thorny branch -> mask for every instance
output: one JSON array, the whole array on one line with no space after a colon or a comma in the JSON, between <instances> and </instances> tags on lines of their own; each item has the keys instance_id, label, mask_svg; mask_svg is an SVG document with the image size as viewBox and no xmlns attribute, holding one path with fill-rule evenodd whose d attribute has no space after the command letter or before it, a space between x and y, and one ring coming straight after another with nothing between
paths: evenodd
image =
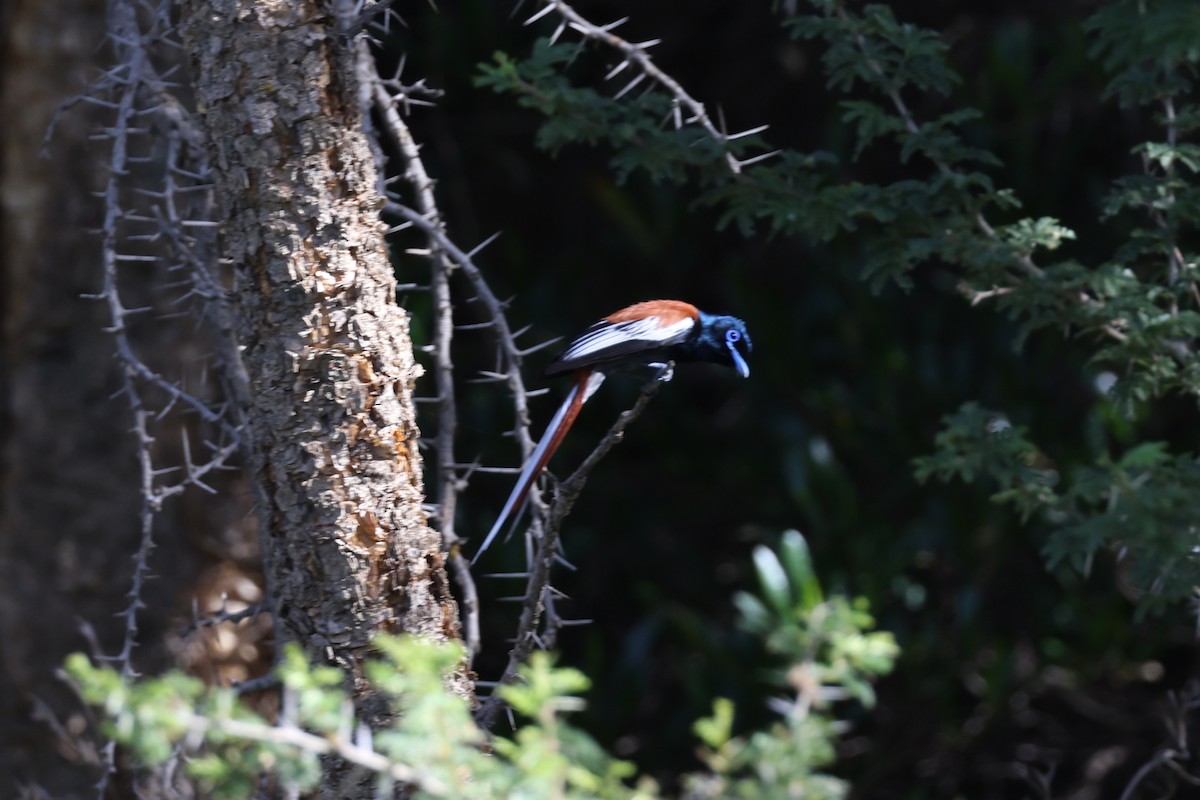
<instances>
[{"instance_id":1,"label":"thorny branch","mask_svg":"<svg viewBox=\"0 0 1200 800\"><path fill-rule=\"evenodd\" d=\"M346 711L346 723L342 732L318 734L309 732L289 722L278 725L270 725L262 722L226 717L215 719L205 715L186 712L181 721L196 740L201 740L214 729L234 739L275 744L318 755L337 755L349 763L436 796L448 797L451 789L439 778L429 771L397 761L374 749L370 744L368 733L362 725L355 733L353 710L349 707Z\"/></svg>"},{"instance_id":2,"label":"thorny branch","mask_svg":"<svg viewBox=\"0 0 1200 800\"><path fill-rule=\"evenodd\" d=\"M1185 764L1194 758L1189 739L1189 716L1200 708L1200 687L1190 685L1181 691L1169 693L1169 703L1164 722L1170 740L1152 758L1138 769L1121 794L1121 800L1129 800L1134 797L1141 784L1153 773L1160 768L1168 768L1175 777L1193 786L1200 786L1200 777L1187 771Z\"/></svg>"},{"instance_id":3,"label":"thorny branch","mask_svg":"<svg viewBox=\"0 0 1200 800\"><path fill-rule=\"evenodd\" d=\"M132 414L141 482L140 536L125 609L119 613L125 628L119 652L103 659L115 663L123 676L136 677L132 654L138 644L138 619L150 570L155 520L167 500L194 486L213 493L205 481L213 473L227 467L241 447L240 412L227 404L214 404L185 389L182 382L169 379L142 358L130 330L132 316L152 309L128 307L122 295L121 274L127 265L164 263L168 271L184 272L187 291L176 303L195 298L204 307L230 387L237 382L236 355L224 292L216 277L215 252L206 164L197 130L182 107L169 95L166 82L153 62L152 49L173 44L170 2L139 6L128 0L117 0L109 5L108 34L117 63L81 99L113 109L113 124L92 138L110 142L107 182L101 196L103 201L101 290L95 297L105 303L109 313L108 333L112 336L123 379L119 394L124 396ZM176 407L218 430L219 441L205 443L208 453L196 461L185 429L181 443L184 464L161 467L157 462L155 427ZM153 190L134 185L135 166L149 159L136 154L138 137L150 132L162 135L167 140L167 161L161 184ZM103 749L103 771L96 790L103 796L115 767L115 744L110 740ZM164 406L155 409L146 390L158 391L166 398ZM182 471L182 475L168 481L165 477Z\"/></svg>"},{"instance_id":4,"label":"thorny branch","mask_svg":"<svg viewBox=\"0 0 1200 800\"><path fill-rule=\"evenodd\" d=\"M663 381L657 376L644 385L637 401L632 407L621 414L602 440L570 477L560 484L553 502L529 572L517 634L504 671L498 682L505 685L516 679L518 667L524 662L535 647L549 646L535 633L542 614L549 585L550 568L557 559L559 536L562 525L582 491L591 472L613 447L623 439L626 428L639 417L661 388ZM484 729L490 728L495 722L503 702L494 690L476 714L476 721Z\"/></svg>"},{"instance_id":5,"label":"thorny branch","mask_svg":"<svg viewBox=\"0 0 1200 800\"><path fill-rule=\"evenodd\" d=\"M502 305L492 293L480 271L473 261L473 255L479 248L469 253L463 251L447 238L443 232L414 210L397 202L389 202L384 211L399 215L437 240L449 256L469 278L478 296L495 314L488 326L498 329L498 339L507 353L508 363L515 365L499 377L507 380L513 392L518 418L528 420L526 399L530 393L525 390L519 367L523 357L550 344L553 340L522 349L515 343L515 334L509 332ZM526 555L532 571L536 560L536 554L544 545L545 532L541 522L549 512L539 492L532 491L528 501L534 509L532 530ZM553 589L543 582L540 595L545 606L548 626L553 629L565 624L553 612ZM528 439L528 422L516 430L523 432L526 441L522 446L524 458L528 458L532 448L532 441ZM527 594L522 597L523 602L529 602ZM519 575L525 577L532 573L528 571Z\"/></svg>"},{"instance_id":6,"label":"thorny branch","mask_svg":"<svg viewBox=\"0 0 1200 800\"><path fill-rule=\"evenodd\" d=\"M514 433L526 459L535 447L529 431L528 391L521 373L522 359L553 342L543 342L524 349L516 343L520 332L513 331L507 321L503 302L495 295L473 257L494 239L489 239L468 253L456 245L447 235L432 194L432 182L423 168L418 148L398 109L405 102L398 79L387 85L379 79L372 90L387 126L407 159L406 178L415 190L419 210L394 200L387 203L385 213L397 215L424 234L429 243L429 249L418 254L431 256L434 264L433 288L436 318L434 350L439 426L436 443L440 486L438 514L455 577L463 593L467 646L472 655L480 649L478 594L461 548L462 540L453 529L453 514L458 492L465 488L466 480L453 450L457 416L454 400L453 363L450 352L454 322L449 280L453 268L463 273L488 317L482 327L491 329L500 350L499 368L486 376L507 382L515 413ZM546 535L540 523L547 511L539 492L533 492L529 500L535 510L529 552L532 567L534 551L543 549ZM548 608L552 603L545 579L538 590L538 599L545 595Z\"/></svg>"},{"instance_id":7,"label":"thorny branch","mask_svg":"<svg viewBox=\"0 0 1200 800\"><path fill-rule=\"evenodd\" d=\"M348 37L353 37L368 27L378 22L379 18L383 18L386 22L395 13L392 7L396 0L377 0L377 2L369 3L365 0L357 0L350 19L343 33Z\"/></svg>"},{"instance_id":8,"label":"thorny branch","mask_svg":"<svg viewBox=\"0 0 1200 800\"><path fill-rule=\"evenodd\" d=\"M225 594L221 596L221 607L215 612L202 616L193 601L193 620L180 631L180 636L185 637L196 631L225 623L236 623L252 618L270 610L264 603L256 603L244 606L236 610L230 610L228 606L228 598Z\"/></svg>"},{"instance_id":9,"label":"thorny branch","mask_svg":"<svg viewBox=\"0 0 1200 800\"><path fill-rule=\"evenodd\" d=\"M551 43L557 41L568 27L584 37L607 45L620 53L623 59L607 74L606 79L612 79L632 66L635 72L630 81L614 96L619 98L647 79L660 86L672 96L672 121L677 129L687 125L698 125L706 134L724 149L730 141L763 132L769 127L764 125L734 134L727 134L715 123L702 103L689 94L678 81L655 64L649 54L648 50L662 40L656 39L634 43L611 32L626 21L627 17L605 25L598 25L587 20L570 5L562 0L546 0L545 5L525 21L526 26L555 11L562 19L550 38ZM731 173L738 175L747 166L776 154L772 152L741 160L726 149L723 157Z\"/></svg>"},{"instance_id":10,"label":"thorny branch","mask_svg":"<svg viewBox=\"0 0 1200 800\"><path fill-rule=\"evenodd\" d=\"M454 528L458 494L466 485L465 478L459 474L455 446L457 415L452 347L454 316L449 279L456 263L446 254L444 227L433 192L433 183L423 165L418 146L397 107L405 93L397 77L389 87L376 74L372 89L376 105L383 116L385 124L406 160L404 176L412 188L421 212L420 218L427 223L425 231L429 244L428 254L433 265L431 284L435 309L434 344L434 373L438 407L438 429L436 441L438 489L437 518L455 578L463 595L465 639L468 651L472 656L480 650L479 599L468 561L462 552L461 541Z\"/></svg>"},{"instance_id":11,"label":"thorny branch","mask_svg":"<svg viewBox=\"0 0 1200 800\"><path fill-rule=\"evenodd\" d=\"M506 382L512 396L515 412L514 433L522 450L523 457L528 457L535 445L529 433L530 426L527 399L532 394L526 387L519 368L524 357L550 344L546 342L523 349L516 342L518 332L514 332L508 324L504 312L504 305L490 289L483 274L473 261L473 256L494 239L487 240L470 252L464 251L447 238L443 231L416 211L398 202L389 202L385 207L385 211L397 214L435 239L469 280L479 302L483 304L489 316L486 327L491 328L494 333L502 354L501 369L490 376Z\"/></svg>"}]
</instances>

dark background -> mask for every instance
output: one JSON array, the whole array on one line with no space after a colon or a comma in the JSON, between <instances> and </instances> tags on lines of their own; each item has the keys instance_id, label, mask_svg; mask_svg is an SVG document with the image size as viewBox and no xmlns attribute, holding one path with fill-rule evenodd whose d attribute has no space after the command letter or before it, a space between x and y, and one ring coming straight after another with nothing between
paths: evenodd
<instances>
[{"instance_id":1,"label":"dark background","mask_svg":"<svg viewBox=\"0 0 1200 800\"><path fill-rule=\"evenodd\" d=\"M596 681L582 722L607 745L662 780L696 765L689 728L717 693L737 700L741 727L764 724L768 658L737 630L731 596L754 585L750 551L791 526L805 533L827 589L868 596L881 626L896 633L903 653L874 710L841 709L856 721L836 770L853 781L855 797L1011 797L1034 793L1023 774L1052 770L1055 796L1114 797L1163 740L1162 705L1194 674L1194 620L1186 609L1142 620L1103 558L1088 576L1044 568L1044 531L989 503L988 485L918 485L910 460L931 451L940 416L973 399L1029 428L1061 470L1084 464L1136 434L1194 448L1194 405L1168 399L1127 425L1097 398L1088 344L1042 332L1017 349L1016 326L984 305L972 309L954 291L955 278L944 265L924 265L909 292L890 286L875 294L858 278L854 241L814 242L718 230L718 211L694 204L694 188L652 183L640 175L618 186L603 149L574 145L552 156L531 146L540 117L470 83L495 50L523 57L542 27L520 28L505 5L470 3L405 13L408 78L425 77L447 96L412 119L455 241L468 247L499 230L504 235L479 258L498 294L512 297L510 323L535 326L530 337L573 336L598 317L632 302L666 296L745 318L755 341L750 381L714 367L683 368L593 477L563 532L567 554L579 572L560 571L554 584L572 597L563 613L596 621L560 637L565 662L582 668ZM896 17L941 31L963 81L952 98L906 96L921 119L967 104L984 114L967 134L1005 162L992 176L1022 199L1024 216L1055 216L1078 233L1065 255L1096 265L1123 239L1122 224L1098 220L1098 207L1113 178L1141 168L1128 150L1155 133L1147 120L1102 97L1107 76L1091 61L1082 24L1095 2L983 3L892 2ZM821 74L819 43L791 41L762 4L701 2L684 4L586 3L578 9L595 23L633 15L618 32L631 41L662 37L655 61L737 130L769 122L772 144L838 154L847 180L884 182L927 171L926 164L899 165L893 150L879 146L851 165L852 142ZM464 457L514 464L516 449L496 437L507 423L499 390L463 384ZM588 406L554 464L560 476L575 465L637 394L637 380L611 380ZM462 508L458 530L481 538L509 489L509 477L478 476ZM484 611L487 651L477 667L484 678L497 673L516 612L492 603ZM513 543L486 557L485 570L520 568L521 546ZM539 430L565 389L555 384L550 397L534 402ZM489 597L517 593L516 585L484 580ZM529 363L530 376L552 356L553 349Z\"/></svg>"}]
</instances>

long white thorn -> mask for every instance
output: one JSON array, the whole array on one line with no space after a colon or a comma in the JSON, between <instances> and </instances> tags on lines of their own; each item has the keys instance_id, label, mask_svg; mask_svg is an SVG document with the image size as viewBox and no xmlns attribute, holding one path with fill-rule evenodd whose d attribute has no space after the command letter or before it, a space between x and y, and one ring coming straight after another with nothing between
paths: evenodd
<instances>
[{"instance_id":1,"label":"long white thorn","mask_svg":"<svg viewBox=\"0 0 1200 800\"><path fill-rule=\"evenodd\" d=\"M613 78L629 66L630 62L627 58L621 62L615 67L605 76L604 80L607 81Z\"/></svg>"},{"instance_id":2,"label":"long white thorn","mask_svg":"<svg viewBox=\"0 0 1200 800\"><path fill-rule=\"evenodd\" d=\"M770 125L764 124L739 133L727 135L725 140L730 141L760 133L768 129Z\"/></svg>"},{"instance_id":3,"label":"long white thorn","mask_svg":"<svg viewBox=\"0 0 1200 800\"><path fill-rule=\"evenodd\" d=\"M614 95L614 99L618 99L626 94L646 78L646 73L641 73L634 78L622 89Z\"/></svg>"},{"instance_id":4,"label":"long white thorn","mask_svg":"<svg viewBox=\"0 0 1200 800\"><path fill-rule=\"evenodd\" d=\"M529 26L547 15L554 10L555 6L551 3L546 3L548 4L525 20L523 24L525 26Z\"/></svg>"}]
</instances>

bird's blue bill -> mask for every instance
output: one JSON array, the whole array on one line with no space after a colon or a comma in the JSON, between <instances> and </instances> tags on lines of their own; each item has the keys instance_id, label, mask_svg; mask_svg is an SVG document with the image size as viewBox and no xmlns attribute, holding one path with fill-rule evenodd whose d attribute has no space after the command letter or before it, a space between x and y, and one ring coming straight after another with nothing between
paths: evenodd
<instances>
[{"instance_id":1,"label":"bird's blue bill","mask_svg":"<svg viewBox=\"0 0 1200 800\"><path fill-rule=\"evenodd\" d=\"M748 378L750 373L749 366L732 342L727 342L726 345L730 352L735 367L740 376L744 378Z\"/></svg>"}]
</instances>

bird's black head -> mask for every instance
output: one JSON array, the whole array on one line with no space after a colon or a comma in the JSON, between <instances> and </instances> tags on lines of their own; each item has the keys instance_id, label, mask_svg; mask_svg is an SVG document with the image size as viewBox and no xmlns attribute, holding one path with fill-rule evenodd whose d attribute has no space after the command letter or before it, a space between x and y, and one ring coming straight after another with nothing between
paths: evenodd
<instances>
[{"instance_id":1,"label":"bird's black head","mask_svg":"<svg viewBox=\"0 0 1200 800\"><path fill-rule=\"evenodd\" d=\"M749 367L746 359L752 348L752 341L742 320L733 316L711 315L701 312L697 335L691 345L691 354L695 359L731 366L744 378L749 376Z\"/></svg>"}]
</instances>

